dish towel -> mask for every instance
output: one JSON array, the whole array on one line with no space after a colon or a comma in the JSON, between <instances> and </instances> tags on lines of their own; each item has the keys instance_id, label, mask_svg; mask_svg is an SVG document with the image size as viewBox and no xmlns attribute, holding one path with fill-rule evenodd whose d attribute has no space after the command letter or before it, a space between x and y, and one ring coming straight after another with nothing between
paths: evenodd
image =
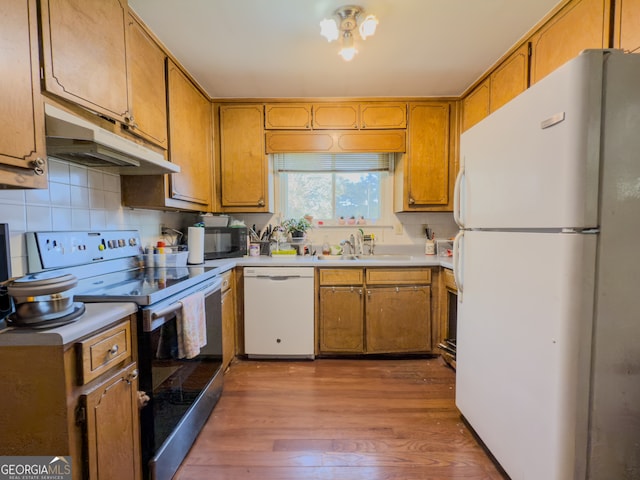
<instances>
[{"instance_id":1,"label":"dish towel","mask_svg":"<svg viewBox=\"0 0 640 480\"><path fill-rule=\"evenodd\" d=\"M199 354L201 348L207 344L206 331L205 298L203 292L196 292L178 301L183 306L178 310L176 322L178 341L178 350L179 358L193 358Z\"/></svg>"}]
</instances>

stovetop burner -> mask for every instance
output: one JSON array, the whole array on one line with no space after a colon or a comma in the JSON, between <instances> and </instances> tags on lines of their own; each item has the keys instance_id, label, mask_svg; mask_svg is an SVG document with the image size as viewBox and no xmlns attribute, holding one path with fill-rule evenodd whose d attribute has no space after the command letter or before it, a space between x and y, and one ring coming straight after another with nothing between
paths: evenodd
<instances>
[{"instance_id":1,"label":"stovetop burner","mask_svg":"<svg viewBox=\"0 0 640 480\"><path fill-rule=\"evenodd\" d=\"M189 287L207 278L209 272L215 273L215 267L176 267L142 268L131 270L108 273L80 280L74 296L78 300L88 302L110 302L125 301L134 302L140 305L149 305Z\"/></svg>"},{"instance_id":2,"label":"stovetop burner","mask_svg":"<svg viewBox=\"0 0 640 480\"><path fill-rule=\"evenodd\" d=\"M22 319L14 312L8 315L5 319L7 326L23 328L44 329L52 328L68 324L77 321L84 313L86 308L83 302L75 302L71 312L60 317L46 320L40 320L36 317L29 319L26 321Z\"/></svg>"}]
</instances>

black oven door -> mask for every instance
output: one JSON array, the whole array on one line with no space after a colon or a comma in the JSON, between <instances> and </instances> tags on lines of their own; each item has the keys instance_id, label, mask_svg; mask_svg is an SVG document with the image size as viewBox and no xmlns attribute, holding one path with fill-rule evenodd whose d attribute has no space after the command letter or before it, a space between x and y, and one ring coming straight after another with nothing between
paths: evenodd
<instances>
[{"instance_id":1,"label":"black oven door","mask_svg":"<svg viewBox=\"0 0 640 480\"><path fill-rule=\"evenodd\" d=\"M170 479L179 466L221 395L222 387L222 331L221 308L221 280L216 278L166 300L142 309L138 335L139 355L140 387L151 399L141 411L141 429L144 479ZM179 299L203 289L205 298L206 335L207 343L194 358L180 358L178 346L178 313L182 307Z\"/></svg>"}]
</instances>

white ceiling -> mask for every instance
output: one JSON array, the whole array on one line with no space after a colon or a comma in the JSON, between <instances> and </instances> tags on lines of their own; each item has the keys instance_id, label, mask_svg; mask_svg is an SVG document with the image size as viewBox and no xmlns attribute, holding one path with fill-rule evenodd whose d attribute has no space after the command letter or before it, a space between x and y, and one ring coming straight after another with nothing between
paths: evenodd
<instances>
[{"instance_id":1,"label":"white ceiling","mask_svg":"<svg viewBox=\"0 0 640 480\"><path fill-rule=\"evenodd\" d=\"M358 43L359 54L349 63L337 56L337 42L328 43L320 34L319 22L350 1L333 0L129 0L129 4L171 52L213 98L330 97L407 97L458 96L556 5L560 0L356 0L355 4L378 17L380 23L375 36Z\"/></svg>"}]
</instances>

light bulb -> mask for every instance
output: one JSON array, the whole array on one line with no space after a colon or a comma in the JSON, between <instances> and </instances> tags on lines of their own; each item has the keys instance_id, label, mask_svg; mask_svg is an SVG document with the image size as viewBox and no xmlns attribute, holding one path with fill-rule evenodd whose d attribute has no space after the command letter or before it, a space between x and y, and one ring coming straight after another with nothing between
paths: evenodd
<instances>
[{"instance_id":1,"label":"light bulb","mask_svg":"<svg viewBox=\"0 0 640 480\"><path fill-rule=\"evenodd\" d=\"M379 23L377 19L374 15L368 15L363 21L360 25L359 30L361 36L364 41L368 37L374 35L376 28Z\"/></svg>"},{"instance_id":2,"label":"light bulb","mask_svg":"<svg viewBox=\"0 0 640 480\"><path fill-rule=\"evenodd\" d=\"M349 47L347 48L343 48L337 53L346 61L351 61L355 56L358 50L354 47Z\"/></svg>"},{"instance_id":3,"label":"light bulb","mask_svg":"<svg viewBox=\"0 0 640 480\"><path fill-rule=\"evenodd\" d=\"M336 21L332 19L325 19L320 22L321 30L320 34L326 38L330 42L338 39L339 33Z\"/></svg>"}]
</instances>

